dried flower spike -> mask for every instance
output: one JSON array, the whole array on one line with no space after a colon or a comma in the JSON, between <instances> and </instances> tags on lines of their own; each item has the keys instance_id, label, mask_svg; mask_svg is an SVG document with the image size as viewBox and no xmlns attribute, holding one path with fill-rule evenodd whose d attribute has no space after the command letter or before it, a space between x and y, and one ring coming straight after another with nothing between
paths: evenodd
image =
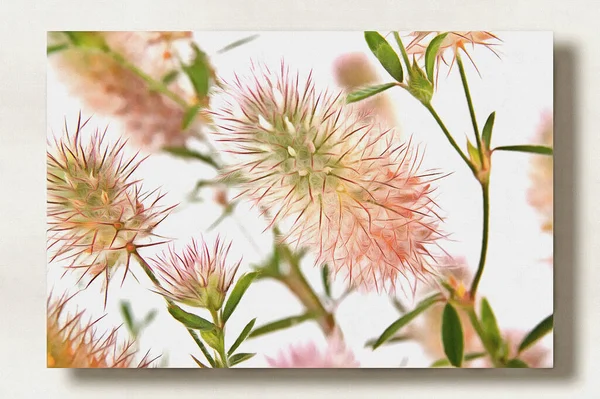
<instances>
[{"instance_id":1,"label":"dried flower spike","mask_svg":"<svg viewBox=\"0 0 600 399\"><path fill-rule=\"evenodd\" d=\"M441 62L449 66L449 73L453 66L460 49L466 55L477 70L479 72L475 63L468 51L468 47L475 48L476 45L485 47L498 56L497 52L492 48L501 42L499 38L490 32L482 31L449 31L442 42L437 53L436 62L437 67L436 80L439 73ZM418 31L411 32L412 40L406 47L407 53L420 57L424 57L429 42L436 36L446 32L436 31ZM446 58L449 52L452 58L449 64Z\"/></svg>"},{"instance_id":2,"label":"dried flower spike","mask_svg":"<svg viewBox=\"0 0 600 399\"><path fill-rule=\"evenodd\" d=\"M216 139L233 157L229 161L228 176L242 176L241 195L252 199L269 219L271 226L277 223L284 234L282 239L290 244L312 249L318 263L327 262L335 273L342 271L352 284L378 290L395 289L398 276L404 276L411 283L431 275L435 261L430 251L441 236L437 229L439 218L435 211L432 182L441 177L441 173L418 171L423 156L416 147L400 142L392 131L380 129L370 116L342 103L341 93L317 92L310 76L303 82L282 65L279 73L273 73L267 68L244 81L237 77L225 92L227 106L216 112Z\"/></svg>"},{"instance_id":3,"label":"dried flower spike","mask_svg":"<svg viewBox=\"0 0 600 399\"><path fill-rule=\"evenodd\" d=\"M138 247L152 245L149 240L153 230L166 216L172 208L164 208L157 203L163 196L150 193L142 193L138 181L133 180L131 176L142 160L126 157L124 150L125 142L120 140L113 145L106 144L105 132L96 131L89 140L84 139L83 129L89 120L82 123L80 116L75 133L71 135L66 127L62 138L56 138L47 153L48 211L48 250L55 250L51 260L68 261L68 268L83 271L82 277L88 274L92 276L90 283L103 273L106 278L106 288L115 268L125 264L125 278L129 268L130 253Z\"/></svg>"},{"instance_id":4,"label":"dried flower spike","mask_svg":"<svg viewBox=\"0 0 600 399\"><path fill-rule=\"evenodd\" d=\"M272 368L357 368L361 366L355 358L354 354L350 351L339 334L332 335L328 340L327 345L323 350L318 348L314 342L305 343L305 344L292 345L285 351L280 351L275 359L267 357L267 361Z\"/></svg>"},{"instance_id":5,"label":"dried flower spike","mask_svg":"<svg viewBox=\"0 0 600 399\"><path fill-rule=\"evenodd\" d=\"M182 127L185 112L185 108L159 92L152 89L144 79L115 60L111 55L101 51L73 47L51 55L50 60L61 79L73 94L77 95L89 109L105 115L117 117L124 123L125 130L137 145L153 150L166 146L182 146L191 133L200 131L206 123L200 117L196 118L194 124L184 131ZM159 82L168 75L179 69L174 56L175 42L191 39L191 32L87 32L105 42L111 50L146 75ZM193 96L175 79L166 83L169 89L189 103ZM200 99L204 105L208 105L208 98Z\"/></svg>"},{"instance_id":6,"label":"dried flower spike","mask_svg":"<svg viewBox=\"0 0 600 399\"><path fill-rule=\"evenodd\" d=\"M218 237L211 251L205 242L199 243L194 240L181 253L177 253L172 247L151 262L151 266L161 284L157 289L159 293L167 298L190 306L206 308L215 311L219 310L222 306L228 290L232 283L240 263L228 263L227 257L232 243L224 244Z\"/></svg>"},{"instance_id":7,"label":"dried flower spike","mask_svg":"<svg viewBox=\"0 0 600 399\"><path fill-rule=\"evenodd\" d=\"M67 303L72 297L63 296L55 299L50 295L47 302L47 367L52 368L126 368L130 367L147 368L155 359L149 359L147 354L135 364L137 353L132 342L120 344L118 339L117 328L98 336L95 325L100 319L94 321L85 319L85 315L82 310L72 315L67 315L64 309Z\"/></svg>"}]
</instances>

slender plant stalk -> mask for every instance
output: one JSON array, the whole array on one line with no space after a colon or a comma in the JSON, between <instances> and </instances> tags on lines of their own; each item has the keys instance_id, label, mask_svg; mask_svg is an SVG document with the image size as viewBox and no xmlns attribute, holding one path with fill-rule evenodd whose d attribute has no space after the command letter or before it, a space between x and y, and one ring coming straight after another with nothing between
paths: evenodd
<instances>
[{"instance_id":1,"label":"slender plant stalk","mask_svg":"<svg viewBox=\"0 0 600 399\"><path fill-rule=\"evenodd\" d=\"M462 84L464 89L465 95L467 101L474 132L476 139L477 146L480 159L483 164L483 149L481 141L481 136L479 130L477 121L471 96L465 71L463 63L459 53L457 51L456 55L456 59L461 78Z\"/></svg>"},{"instance_id":2,"label":"slender plant stalk","mask_svg":"<svg viewBox=\"0 0 600 399\"><path fill-rule=\"evenodd\" d=\"M407 54L406 50L400 37L398 32L394 30L393 34L396 41L401 51L402 56L407 67L410 72L410 61Z\"/></svg>"},{"instance_id":3,"label":"slender plant stalk","mask_svg":"<svg viewBox=\"0 0 600 399\"><path fill-rule=\"evenodd\" d=\"M487 181L481 182L483 205L483 224L482 233L481 250L479 262L476 274L470 288L470 295L473 300L476 298L477 289L484 270L486 260L489 235L489 200L490 202L489 193L489 182Z\"/></svg>"}]
</instances>

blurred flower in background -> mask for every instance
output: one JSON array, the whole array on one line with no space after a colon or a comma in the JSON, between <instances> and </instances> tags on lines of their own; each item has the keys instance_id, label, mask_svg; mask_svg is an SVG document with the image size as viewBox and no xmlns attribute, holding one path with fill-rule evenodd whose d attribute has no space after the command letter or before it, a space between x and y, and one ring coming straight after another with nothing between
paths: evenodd
<instances>
[{"instance_id":1,"label":"blurred flower in background","mask_svg":"<svg viewBox=\"0 0 600 399\"><path fill-rule=\"evenodd\" d=\"M530 175L532 184L528 191L528 202L537 209L540 215L542 222L542 231L552 233L553 229L553 157L547 156L537 156L532 156ZM553 116L551 112L547 112L542 115L542 119L537 134L536 143L542 145L553 147Z\"/></svg>"},{"instance_id":2,"label":"blurred flower in background","mask_svg":"<svg viewBox=\"0 0 600 399\"><path fill-rule=\"evenodd\" d=\"M412 284L431 275L434 264L432 253L442 235L438 230L439 217L432 196L434 188L431 184L442 176L440 172L418 170L423 152L409 142L400 142L393 131L384 129L364 112L344 104L340 93L317 92L310 76L303 82L282 64L280 71L274 72L265 67L248 78L237 77L225 90L225 107L215 112L216 131L214 137L226 153L232 154L225 177L242 175L241 196L248 197L257 204L273 225L280 222L284 232L282 239L292 245L311 248L318 258L316 262L328 262L335 274L342 271L351 284L374 290L395 290L399 276Z\"/></svg>"},{"instance_id":3,"label":"blurred flower in background","mask_svg":"<svg viewBox=\"0 0 600 399\"><path fill-rule=\"evenodd\" d=\"M115 117L124 123L125 131L138 145L151 150L156 150L164 146L182 146L190 134L200 134L206 122L200 114L188 128L182 129L185 115L185 108L151 86L142 76L146 75L156 81L160 82L186 102L208 106L208 98L196 98L192 89L184 87L177 78L180 68L176 45L182 42L189 45L191 41L191 32L80 32L82 45L72 46L51 55L49 59L60 79L74 95L80 98L89 110L102 114ZM53 32L49 37L49 43L60 42L62 33ZM105 51L106 45L111 51Z\"/></svg>"},{"instance_id":4,"label":"blurred flower in background","mask_svg":"<svg viewBox=\"0 0 600 399\"><path fill-rule=\"evenodd\" d=\"M271 358L267 357L267 361L272 368L356 368L361 366L354 355L348 348L338 332L329 337L325 348L319 348L314 342L292 345L286 350L281 350L275 358Z\"/></svg>"},{"instance_id":5,"label":"blurred flower in background","mask_svg":"<svg viewBox=\"0 0 600 399\"><path fill-rule=\"evenodd\" d=\"M85 312L81 311L69 315L65 310L67 303L73 296L64 295L60 297L54 297L50 293L47 303L47 366L53 368L125 368L132 367L145 368L151 365L155 359L150 359L148 353L138 360L136 351L133 342L119 343L117 328L103 334L98 334L95 325L100 319L94 321L85 319Z\"/></svg>"}]
</instances>

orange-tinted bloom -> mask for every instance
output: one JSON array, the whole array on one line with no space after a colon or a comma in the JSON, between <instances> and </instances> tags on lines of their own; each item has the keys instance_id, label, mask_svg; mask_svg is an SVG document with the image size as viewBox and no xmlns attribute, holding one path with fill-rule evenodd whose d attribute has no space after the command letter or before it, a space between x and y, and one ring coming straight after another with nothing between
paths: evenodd
<instances>
[{"instance_id":1,"label":"orange-tinted bloom","mask_svg":"<svg viewBox=\"0 0 600 399\"><path fill-rule=\"evenodd\" d=\"M64 308L71 297L63 296L59 298L53 298L51 294L47 303L47 367L54 368L122 368L135 367L144 368L149 366L154 360L149 358L147 353L141 360L136 362L137 353L134 349L134 342L119 343L117 328L103 334L98 334L95 325L100 319L94 321L85 319L85 313L81 311L70 315L65 312Z\"/></svg>"},{"instance_id":2,"label":"orange-tinted bloom","mask_svg":"<svg viewBox=\"0 0 600 399\"><path fill-rule=\"evenodd\" d=\"M191 133L202 129L202 120L198 117L193 125L183 132L182 127L185 109L171 99L151 88L146 81L104 52L73 47L51 55L50 59L61 80L65 83L71 92L82 100L86 107L95 112L116 117L124 123L126 133L133 139L136 144L151 149L157 149L163 146L182 146ZM178 68L177 58L172 56L174 50L174 42L191 39L191 32L89 32L105 41L111 49L148 76L160 82L165 76ZM190 99L193 95L175 79L167 85L169 89L184 99ZM201 99L207 104L209 99Z\"/></svg>"},{"instance_id":3,"label":"orange-tinted bloom","mask_svg":"<svg viewBox=\"0 0 600 399\"><path fill-rule=\"evenodd\" d=\"M500 43L500 39L490 32L482 31L452 31L448 32L434 31L417 31L411 33L412 40L406 47L407 53L412 54L418 57L423 57L431 40L438 35L444 33L448 33L442 42L437 53L437 63L436 61L437 71L436 76L438 76L440 66L442 62L452 68L460 49L467 56L475 67L477 69L476 65L469 53L469 47L474 49L476 45L486 47L495 54L498 55L492 47ZM446 57L450 54L451 58L450 64Z\"/></svg>"},{"instance_id":4,"label":"orange-tinted bloom","mask_svg":"<svg viewBox=\"0 0 600 399\"><path fill-rule=\"evenodd\" d=\"M211 251L205 242L199 244L194 240L186 247L182 253L177 253L172 247L152 261L152 268L156 273L157 278L161 281L161 285L156 288L158 293L172 300L191 306L207 308L215 311L221 308L228 290L232 283L240 262L228 263L227 258L232 243L224 245L218 237Z\"/></svg>"},{"instance_id":5,"label":"orange-tinted bloom","mask_svg":"<svg viewBox=\"0 0 600 399\"><path fill-rule=\"evenodd\" d=\"M163 208L157 203L163 196L150 193L142 193L138 182L130 178L141 161L135 157L129 158L124 154L125 142L120 140L113 145L106 144L105 133L97 131L87 141L82 130L87 124L79 119L75 133L71 135L66 129L62 138L56 138L47 152L48 210L49 233L48 238L48 249L53 251L52 260L68 261L70 269L83 270L83 276L89 273L92 277L90 283L101 274L105 274L107 286L115 267L126 265L126 275L129 264L130 249L150 245L149 239L153 230L166 216L171 208Z\"/></svg>"},{"instance_id":6,"label":"orange-tinted bloom","mask_svg":"<svg viewBox=\"0 0 600 399\"><path fill-rule=\"evenodd\" d=\"M233 156L229 161L228 174L243 179L241 196L253 199L273 225L277 223L284 233L282 239L293 245L310 248L317 257L317 262L327 262L335 273L342 272L353 284L378 290L395 288L399 276L404 276L411 282L430 275L435 262L431 253L441 235L437 230L439 219L435 211L432 182L441 177L439 172L419 171L422 153L408 142L400 142L392 131L382 129L366 114L344 104L340 93L317 92L310 77L302 82L298 75L294 76L282 65L280 72L265 71L245 80L238 78L225 90L226 105L216 113L217 131L214 138Z\"/></svg>"}]
</instances>

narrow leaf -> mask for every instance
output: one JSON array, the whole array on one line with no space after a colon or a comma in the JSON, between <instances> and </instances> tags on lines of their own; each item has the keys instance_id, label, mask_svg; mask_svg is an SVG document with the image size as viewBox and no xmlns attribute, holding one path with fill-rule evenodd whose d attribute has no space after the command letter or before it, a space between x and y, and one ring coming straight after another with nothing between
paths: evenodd
<instances>
[{"instance_id":1,"label":"narrow leaf","mask_svg":"<svg viewBox=\"0 0 600 399\"><path fill-rule=\"evenodd\" d=\"M256 321L256 318L254 318L246 325L236 340L233 344L229 349L227 353L228 357L229 356L234 353L237 348L244 342L251 332L254 325Z\"/></svg>"},{"instance_id":2,"label":"narrow leaf","mask_svg":"<svg viewBox=\"0 0 600 399\"><path fill-rule=\"evenodd\" d=\"M192 355L190 355L196 363L200 368L208 368L207 366L202 363L202 362Z\"/></svg>"},{"instance_id":3,"label":"narrow leaf","mask_svg":"<svg viewBox=\"0 0 600 399\"><path fill-rule=\"evenodd\" d=\"M47 46L47 55L53 54L54 53L59 52L68 48L70 46L67 44L56 44L58 45L53 45Z\"/></svg>"},{"instance_id":4,"label":"narrow leaf","mask_svg":"<svg viewBox=\"0 0 600 399\"><path fill-rule=\"evenodd\" d=\"M260 273L256 272L252 272L244 275L240 278L231 292L225 306L223 313L223 324L227 321L239 303L241 299L245 292L256 277Z\"/></svg>"},{"instance_id":5,"label":"narrow leaf","mask_svg":"<svg viewBox=\"0 0 600 399\"><path fill-rule=\"evenodd\" d=\"M520 353L529 347L548 333L552 330L553 326L553 315L550 315L539 323L523 340L519 346L519 353Z\"/></svg>"},{"instance_id":6,"label":"narrow leaf","mask_svg":"<svg viewBox=\"0 0 600 399\"><path fill-rule=\"evenodd\" d=\"M259 37L258 33L250 36L240 39L229 44L217 51L217 54L221 54L229 51L243 45L248 43L258 38Z\"/></svg>"},{"instance_id":7,"label":"narrow leaf","mask_svg":"<svg viewBox=\"0 0 600 399\"><path fill-rule=\"evenodd\" d=\"M163 84L168 85L174 81L178 76L179 75L179 71L177 70L172 70L164 75L161 80Z\"/></svg>"},{"instance_id":8,"label":"narrow leaf","mask_svg":"<svg viewBox=\"0 0 600 399\"><path fill-rule=\"evenodd\" d=\"M491 144L492 132L495 120L495 112L492 112L487 119L483 128L482 134L482 138L485 148L489 150L491 148Z\"/></svg>"},{"instance_id":9,"label":"narrow leaf","mask_svg":"<svg viewBox=\"0 0 600 399\"><path fill-rule=\"evenodd\" d=\"M501 344L502 340L501 334L497 322L496 318L490 305L486 298L483 298L481 302L481 308L480 310L482 327L489 343L493 346L493 350L497 351Z\"/></svg>"},{"instance_id":10,"label":"narrow leaf","mask_svg":"<svg viewBox=\"0 0 600 399\"><path fill-rule=\"evenodd\" d=\"M162 150L172 155L179 157L183 159L195 159L201 161L210 165L216 168L220 166L209 156L183 146L181 147L166 146L161 148Z\"/></svg>"},{"instance_id":11,"label":"narrow leaf","mask_svg":"<svg viewBox=\"0 0 600 399\"><path fill-rule=\"evenodd\" d=\"M447 303L444 309L442 320L442 339L445 353L451 365L457 367L461 367L463 359L464 343L463 333L460 319L456 310L451 304Z\"/></svg>"},{"instance_id":12,"label":"narrow leaf","mask_svg":"<svg viewBox=\"0 0 600 399\"><path fill-rule=\"evenodd\" d=\"M371 97L397 85L397 83L392 82L390 83L382 84L363 88L348 94L346 100L347 103L351 103L363 100L367 98Z\"/></svg>"},{"instance_id":13,"label":"narrow leaf","mask_svg":"<svg viewBox=\"0 0 600 399\"><path fill-rule=\"evenodd\" d=\"M388 344L390 344L400 342L404 342L411 339L413 337L409 335L396 335L385 342L383 345ZM369 340L365 343L365 347L373 347L377 341L377 337Z\"/></svg>"},{"instance_id":14,"label":"narrow leaf","mask_svg":"<svg viewBox=\"0 0 600 399\"><path fill-rule=\"evenodd\" d=\"M222 346L223 348L222 341L222 334L220 330L204 330L199 332L205 343L218 352L221 352Z\"/></svg>"},{"instance_id":15,"label":"narrow leaf","mask_svg":"<svg viewBox=\"0 0 600 399\"><path fill-rule=\"evenodd\" d=\"M327 297L331 298L330 276L330 273L329 268L327 264L324 264L321 271L324 290Z\"/></svg>"},{"instance_id":16,"label":"narrow leaf","mask_svg":"<svg viewBox=\"0 0 600 399\"><path fill-rule=\"evenodd\" d=\"M256 353L239 353L230 357L229 360L230 366L233 366L238 364L244 361L248 360L256 355Z\"/></svg>"},{"instance_id":17,"label":"narrow leaf","mask_svg":"<svg viewBox=\"0 0 600 399\"><path fill-rule=\"evenodd\" d=\"M168 310L171 315L177 320L189 328L199 330L211 330L215 328L214 324L207 320L201 317L191 313L185 311L176 305L172 303L168 305Z\"/></svg>"},{"instance_id":18,"label":"narrow leaf","mask_svg":"<svg viewBox=\"0 0 600 399\"><path fill-rule=\"evenodd\" d=\"M496 147L494 150L522 152L539 154L546 155L553 155L553 148L545 146L537 145L513 145L511 146L504 146Z\"/></svg>"},{"instance_id":19,"label":"narrow leaf","mask_svg":"<svg viewBox=\"0 0 600 399\"><path fill-rule=\"evenodd\" d=\"M429 81L433 84L434 82L434 74L435 64L438 52L441 45L443 41L446 37L448 33L444 33L439 35L432 39L427 48L425 54L425 59L426 73Z\"/></svg>"},{"instance_id":20,"label":"narrow leaf","mask_svg":"<svg viewBox=\"0 0 600 399\"><path fill-rule=\"evenodd\" d=\"M182 123L182 130L184 131L188 129L194 120L202 106L198 105L194 105L196 106L189 107L186 111L183 116Z\"/></svg>"},{"instance_id":21,"label":"narrow leaf","mask_svg":"<svg viewBox=\"0 0 600 399\"><path fill-rule=\"evenodd\" d=\"M407 313L401 317L393 323L388 327L386 329L377 340L373 346L373 349L376 349L384 343L390 339L403 327L432 305L441 299L441 297L439 294L435 294L421 301L411 312Z\"/></svg>"},{"instance_id":22,"label":"narrow leaf","mask_svg":"<svg viewBox=\"0 0 600 399\"><path fill-rule=\"evenodd\" d=\"M206 347L200 339L195 331L188 329L188 331L192 337L194 341L200 349L213 368L216 367L216 362L214 358L211 355Z\"/></svg>"},{"instance_id":23,"label":"narrow leaf","mask_svg":"<svg viewBox=\"0 0 600 399\"><path fill-rule=\"evenodd\" d=\"M302 315L289 317L275 321L259 327L255 329L250 333L249 337L253 338L262 335L294 326L308 320L314 319L314 318L319 315L313 312L309 312Z\"/></svg>"},{"instance_id":24,"label":"narrow leaf","mask_svg":"<svg viewBox=\"0 0 600 399\"><path fill-rule=\"evenodd\" d=\"M123 318L126 326L130 333L135 336L135 327L132 314L131 309L130 303L126 301L121 301L120 306L120 311Z\"/></svg>"},{"instance_id":25,"label":"narrow leaf","mask_svg":"<svg viewBox=\"0 0 600 399\"><path fill-rule=\"evenodd\" d=\"M481 167L481 162L477 148L467 139L467 147L470 160L474 163L474 165L478 167L478 168Z\"/></svg>"},{"instance_id":26,"label":"narrow leaf","mask_svg":"<svg viewBox=\"0 0 600 399\"><path fill-rule=\"evenodd\" d=\"M509 368L529 368L529 367L524 361L515 358L510 360L506 363L506 367Z\"/></svg>"},{"instance_id":27,"label":"narrow leaf","mask_svg":"<svg viewBox=\"0 0 600 399\"><path fill-rule=\"evenodd\" d=\"M481 352L477 353L471 353L465 354L464 359L464 361L471 361L486 356L486 352ZM445 367L450 365L450 362L446 359L440 359L432 363L430 367L432 368L441 367Z\"/></svg>"},{"instance_id":28,"label":"narrow leaf","mask_svg":"<svg viewBox=\"0 0 600 399\"><path fill-rule=\"evenodd\" d=\"M195 56L191 64L182 66L183 71L187 74L192 84L199 99L205 98L208 94L210 82L210 75L211 73L206 54L199 49L196 45L193 45Z\"/></svg>"},{"instance_id":29,"label":"narrow leaf","mask_svg":"<svg viewBox=\"0 0 600 399\"><path fill-rule=\"evenodd\" d=\"M390 75L399 82L403 82L403 72L401 64L397 54L388 42L378 32L372 31L368 31L364 33L365 39L370 49Z\"/></svg>"},{"instance_id":30,"label":"narrow leaf","mask_svg":"<svg viewBox=\"0 0 600 399\"><path fill-rule=\"evenodd\" d=\"M157 312L155 309L148 312L148 313L144 319L143 325L146 326L148 326L155 318L157 314Z\"/></svg>"}]
</instances>

